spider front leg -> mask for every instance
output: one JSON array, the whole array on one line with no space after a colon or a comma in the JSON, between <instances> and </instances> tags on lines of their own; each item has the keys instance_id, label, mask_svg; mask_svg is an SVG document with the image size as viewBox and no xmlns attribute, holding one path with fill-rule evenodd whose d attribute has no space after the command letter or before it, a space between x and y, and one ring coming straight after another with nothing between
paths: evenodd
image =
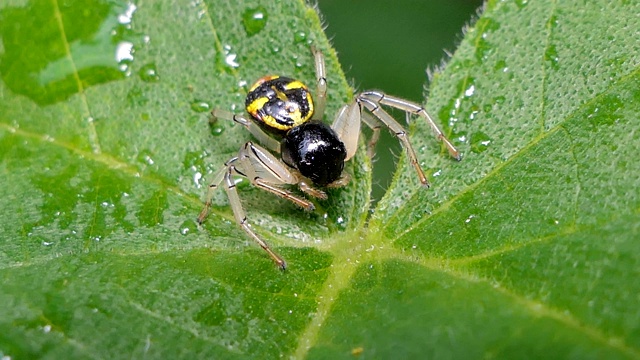
<instances>
[{"instance_id":1,"label":"spider front leg","mask_svg":"<svg viewBox=\"0 0 640 360\"><path fill-rule=\"evenodd\" d=\"M379 108L380 104L401 110L407 113L416 114L425 119L436 136L437 139L443 142L450 155L457 160L461 160L461 154L446 137L437 125L433 119L423 106L400 98L388 95L378 91L367 91L356 96L360 100L365 101L365 107L377 116L374 111L374 109ZM386 125L390 127L384 120L385 119L379 117Z\"/></svg>"},{"instance_id":2,"label":"spider front leg","mask_svg":"<svg viewBox=\"0 0 640 360\"><path fill-rule=\"evenodd\" d=\"M408 114L416 114L426 119L431 128L436 134L437 138L443 142L451 155L458 160L460 160L460 154L457 150L444 135L424 108L417 104L398 98L386 95L383 93L375 91L368 91L357 95L355 102L367 109L374 117L385 125L389 130L393 132L400 141L407 153L408 159L417 172L420 181L424 186L429 187L429 183L419 163L415 152L409 140L406 130L389 114L380 107L384 105L401 110ZM374 124L369 124L371 119L362 118L364 122L375 130Z\"/></svg>"},{"instance_id":3,"label":"spider front leg","mask_svg":"<svg viewBox=\"0 0 640 360\"><path fill-rule=\"evenodd\" d=\"M235 219L239 226L256 242L264 249L282 270L286 269L286 262L267 245L251 228L240 200L233 177L235 175L248 178L253 185L290 201L306 210L310 211L314 209L314 204L305 199L296 196L287 190L283 189L279 185L293 185L298 184L303 187L302 183L295 174L290 171L283 163L265 149L248 141L238 152L238 156L234 157L225 163L224 167L214 174L213 180L209 187L205 206L198 218L198 222L202 224L209 212L214 191L223 183ZM316 189L317 193L311 194L324 194Z\"/></svg>"},{"instance_id":4,"label":"spider front leg","mask_svg":"<svg viewBox=\"0 0 640 360\"><path fill-rule=\"evenodd\" d=\"M429 186L428 181L418 162L417 158L404 129L399 123L383 110L374 102L364 98L357 97L352 103L342 107L331 126L345 146L347 154L345 161L353 157L357 151L358 141L360 133L360 124L363 122L374 131L372 139L369 145L369 154L373 152L372 146L377 142L380 127L379 122L381 122L397 136L406 150L410 161L416 170L420 181L424 186ZM368 109L373 115L372 117L363 112L362 106Z\"/></svg>"}]
</instances>

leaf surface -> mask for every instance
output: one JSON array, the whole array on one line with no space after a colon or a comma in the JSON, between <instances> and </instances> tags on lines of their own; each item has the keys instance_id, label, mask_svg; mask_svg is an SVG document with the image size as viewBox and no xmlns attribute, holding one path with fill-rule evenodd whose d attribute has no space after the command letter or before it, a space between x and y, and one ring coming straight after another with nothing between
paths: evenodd
<instances>
[{"instance_id":1,"label":"leaf surface","mask_svg":"<svg viewBox=\"0 0 640 360\"><path fill-rule=\"evenodd\" d=\"M414 172L402 156L393 183L368 220L371 163L362 150L346 168L353 178L346 188L329 190L330 200L316 202L318 210L308 214L241 181L239 191L253 227L290 263L284 274L238 228L222 191L215 195L213 212L200 229L195 223L210 176L250 138L244 130L230 123L208 124L208 111L214 107L241 113L248 85L271 72L297 78L313 86L315 80L310 42L326 53L330 89L326 122L352 95L313 9L296 0L258 5L247 2L122 2L37 0L0 4L0 167L4 180L0 193L0 354L14 358L129 358L174 356L184 358L308 357L313 358L479 357L640 358L639 264L640 203L637 189L640 98L639 46L635 36L640 5L630 2L490 1L444 70L434 76L428 108L465 155L461 163L449 159L424 122L411 122L412 141L433 185L429 190L420 188Z\"/></svg>"}]
</instances>

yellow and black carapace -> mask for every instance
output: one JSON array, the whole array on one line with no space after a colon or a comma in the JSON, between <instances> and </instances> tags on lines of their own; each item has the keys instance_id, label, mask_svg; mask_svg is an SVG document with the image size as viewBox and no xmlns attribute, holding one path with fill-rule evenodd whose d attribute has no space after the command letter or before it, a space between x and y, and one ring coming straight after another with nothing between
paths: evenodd
<instances>
[{"instance_id":1,"label":"yellow and black carapace","mask_svg":"<svg viewBox=\"0 0 640 360\"><path fill-rule=\"evenodd\" d=\"M246 111L255 119L262 129L270 133L282 136L291 129L302 124L310 119L314 110L314 104L309 90L302 82L286 77L273 75L263 77L256 82L250 89L246 99Z\"/></svg>"}]
</instances>

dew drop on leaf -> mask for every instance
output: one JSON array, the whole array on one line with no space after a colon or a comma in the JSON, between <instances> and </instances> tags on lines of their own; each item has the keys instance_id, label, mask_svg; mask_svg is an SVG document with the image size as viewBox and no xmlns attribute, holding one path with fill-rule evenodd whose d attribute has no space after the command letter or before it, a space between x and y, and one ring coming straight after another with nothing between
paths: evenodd
<instances>
[{"instance_id":1,"label":"dew drop on leaf","mask_svg":"<svg viewBox=\"0 0 640 360\"><path fill-rule=\"evenodd\" d=\"M306 41L307 37L307 36L306 32L302 31L296 31L294 34L294 39L295 43L302 43Z\"/></svg>"},{"instance_id":2,"label":"dew drop on leaf","mask_svg":"<svg viewBox=\"0 0 640 360\"><path fill-rule=\"evenodd\" d=\"M180 226L179 228L180 234L185 236L193 232L197 227L196 223L192 220L185 220Z\"/></svg>"},{"instance_id":3,"label":"dew drop on leaf","mask_svg":"<svg viewBox=\"0 0 640 360\"><path fill-rule=\"evenodd\" d=\"M491 138L486 134L482 132L474 132L470 137L471 151L475 153L481 153L487 150L488 147L491 142Z\"/></svg>"},{"instance_id":4,"label":"dew drop on leaf","mask_svg":"<svg viewBox=\"0 0 640 360\"><path fill-rule=\"evenodd\" d=\"M201 100L194 100L190 105L192 110L196 112L201 113L210 111L211 107L211 106L208 102Z\"/></svg>"},{"instance_id":5,"label":"dew drop on leaf","mask_svg":"<svg viewBox=\"0 0 640 360\"><path fill-rule=\"evenodd\" d=\"M159 77L157 69L155 63L151 63L144 65L139 71L139 75L141 79L142 80L146 82L155 82L159 81Z\"/></svg>"},{"instance_id":6,"label":"dew drop on leaf","mask_svg":"<svg viewBox=\"0 0 640 360\"><path fill-rule=\"evenodd\" d=\"M216 53L216 66L219 71L228 73L232 73L232 70L238 68L240 65L238 61L238 55L232 51L232 47L229 45L224 45L221 52Z\"/></svg>"},{"instance_id":7,"label":"dew drop on leaf","mask_svg":"<svg viewBox=\"0 0 640 360\"><path fill-rule=\"evenodd\" d=\"M500 71L505 73L509 71L509 68L505 60L504 59L497 61L493 68L497 71Z\"/></svg>"},{"instance_id":8,"label":"dew drop on leaf","mask_svg":"<svg viewBox=\"0 0 640 360\"><path fill-rule=\"evenodd\" d=\"M248 36L252 36L258 33L263 30L266 25L268 18L268 14L265 8L261 6L254 8L250 8L245 11L243 15L243 24L246 32Z\"/></svg>"},{"instance_id":9,"label":"dew drop on leaf","mask_svg":"<svg viewBox=\"0 0 640 360\"><path fill-rule=\"evenodd\" d=\"M217 123L215 123L211 125L211 134L215 136L219 136L223 133L224 129L225 128L221 125Z\"/></svg>"},{"instance_id":10,"label":"dew drop on leaf","mask_svg":"<svg viewBox=\"0 0 640 360\"><path fill-rule=\"evenodd\" d=\"M547 48L544 54L544 60L548 62L551 66L552 69L556 70L559 68L558 61L559 63L559 58L557 50L555 46L556 45L550 44Z\"/></svg>"},{"instance_id":11,"label":"dew drop on leaf","mask_svg":"<svg viewBox=\"0 0 640 360\"><path fill-rule=\"evenodd\" d=\"M152 152L148 150L144 150L140 151L137 157L137 160L141 163L148 165L152 165L156 164L152 157Z\"/></svg>"}]
</instances>

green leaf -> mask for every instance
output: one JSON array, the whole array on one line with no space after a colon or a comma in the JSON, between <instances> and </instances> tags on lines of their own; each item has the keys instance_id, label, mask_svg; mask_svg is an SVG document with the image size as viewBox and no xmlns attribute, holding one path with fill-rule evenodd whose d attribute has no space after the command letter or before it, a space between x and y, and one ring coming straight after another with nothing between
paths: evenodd
<instances>
[{"instance_id":1,"label":"green leaf","mask_svg":"<svg viewBox=\"0 0 640 360\"><path fill-rule=\"evenodd\" d=\"M362 150L347 168L353 180L346 188L329 190L329 201L318 201L316 212L306 213L242 182L239 191L253 227L290 263L285 274L236 226L223 191L216 194L212 213L200 229L195 223L211 173L236 153L249 134L228 122L208 126L208 109L219 108L240 112L250 82L268 73L286 74L312 85L315 79L309 43L325 51L330 88L327 121L352 95L313 9L296 0L265 4L211 1L184 3L81 0L65 1L2 2L0 9L0 167L4 179L0 193L0 354L14 358L139 358L143 357L217 358L334 357L401 358L478 358L483 357L640 358L639 256L640 202L636 183L640 172L638 115L640 111L640 46L635 36L640 5L633 2L491 1L444 70L434 76L428 107L464 154L462 162L451 161L422 121L412 123L412 141L433 185L429 190L420 187L412 169L402 157L393 182L369 220L370 163Z\"/></svg>"}]
</instances>

